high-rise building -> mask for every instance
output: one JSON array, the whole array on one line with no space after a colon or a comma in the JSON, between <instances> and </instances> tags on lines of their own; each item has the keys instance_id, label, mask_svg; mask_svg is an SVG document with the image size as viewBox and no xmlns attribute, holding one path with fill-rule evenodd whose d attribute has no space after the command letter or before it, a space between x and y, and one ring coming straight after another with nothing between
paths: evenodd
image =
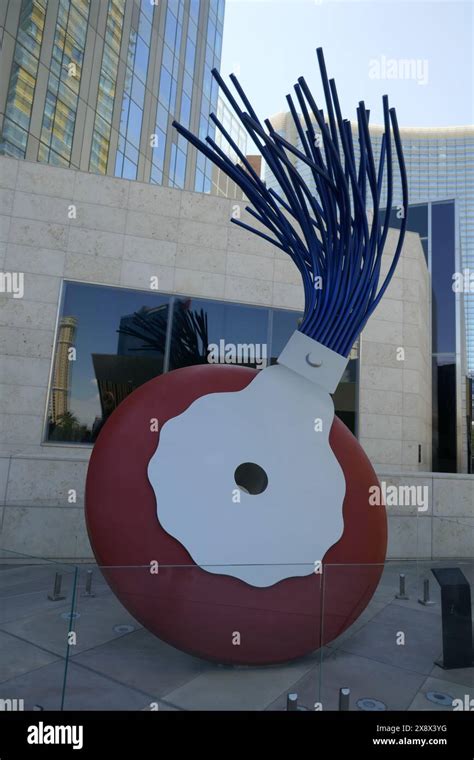
<instances>
[{"instance_id":1,"label":"high-rise building","mask_svg":"<svg viewBox=\"0 0 474 760\"><path fill-rule=\"evenodd\" d=\"M217 106L218 87L211 74L212 68L220 65L225 0L4 0L0 5L0 71L0 152L7 155L104 174L210 193L212 185L212 164L192 148L171 126L174 117L200 136L214 133L208 116Z\"/></svg>"},{"instance_id":2,"label":"high-rise building","mask_svg":"<svg viewBox=\"0 0 474 760\"><path fill-rule=\"evenodd\" d=\"M459 265L471 275L470 281L474 284L474 126L421 128L400 128L406 166L410 204L456 200L456 219L458 246L460 253ZM474 289L464 293L464 300L466 327L466 361L468 370L474 373ZM300 141L290 112L283 112L272 117L271 121L276 130L294 145L301 148ZM371 137L375 156L379 156L383 131L382 126L370 126ZM310 168L293 155L292 159L310 188L315 190ZM402 196L399 176L394 172L393 206L401 203ZM357 126L353 123L352 128L356 158L358 154ZM276 182L267 167L265 178L269 187ZM386 175L381 197L385 198Z\"/></svg>"},{"instance_id":3,"label":"high-rise building","mask_svg":"<svg viewBox=\"0 0 474 760\"><path fill-rule=\"evenodd\" d=\"M69 411L69 401L71 389L71 369L72 365L69 353L70 348L74 346L77 326L77 318L70 316L65 316L61 318L58 327L58 338L55 351L54 371L52 381L52 388L50 400L50 421L55 424L63 418Z\"/></svg>"}]
</instances>

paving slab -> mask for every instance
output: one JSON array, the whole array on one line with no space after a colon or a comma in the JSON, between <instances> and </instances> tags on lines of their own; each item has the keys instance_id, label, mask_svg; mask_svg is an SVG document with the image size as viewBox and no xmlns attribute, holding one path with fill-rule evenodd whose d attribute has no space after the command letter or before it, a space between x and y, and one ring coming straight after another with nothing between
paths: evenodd
<instances>
[{"instance_id":1,"label":"paving slab","mask_svg":"<svg viewBox=\"0 0 474 760\"><path fill-rule=\"evenodd\" d=\"M216 666L203 660L184 653L162 641L146 630L141 629L103 645L74 656L74 663L87 666L98 673L114 678L124 685L143 690L160 697L170 692L204 672L213 670Z\"/></svg>"},{"instance_id":2,"label":"paving slab","mask_svg":"<svg viewBox=\"0 0 474 760\"><path fill-rule=\"evenodd\" d=\"M447 680L453 683L457 683L465 686L471 689L472 696L474 699L474 667L464 668L458 668L446 670L436 665L435 664L429 676L442 680Z\"/></svg>"},{"instance_id":3,"label":"paving slab","mask_svg":"<svg viewBox=\"0 0 474 760\"><path fill-rule=\"evenodd\" d=\"M211 710L215 711L228 710L262 710L269 706L281 693L291 689L294 683L313 668L317 655L313 655L286 665L247 668L227 666L219 666L198 676L181 687L167 694L165 699L185 710Z\"/></svg>"},{"instance_id":4,"label":"paving slab","mask_svg":"<svg viewBox=\"0 0 474 760\"><path fill-rule=\"evenodd\" d=\"M80 600L76 608L80 617L74 618L72 630L76 633L77 642L74 649L74 653L94 647L116 638L124 633L114 631L114 627L122 625L131 626L136 630L141 627L112 594L108 593L96 597ZM12 633L35 644L37 644L58 654L64 656L67 643L67 636L69 629L69 618L63 619L62 614L67 615L70 610L70 606L62 610L54 605L58 604L52 601L50 609L39 611L29 616L5 623L0 626L1 630Z\"/></svg>"},{"instance_id":5,"label":"paving slab","mask_svg":"<svg viewBox=\"0 0 474 760\"><path fill-rule=\"evenodd\" d=\"M8 688L5 682L22 674L40 668L58 659L57 655L44 650L4 632L0 632L0 674L1 694L2 698L7 698L3 694Z\"/></svg>"},{"instance_id":6,"label":"paving slab","mask_svg":"<svg viewBox=\"0 0 474 760\"><path fill-rule=\"evenodd\" d=\"M341 648L346 652L389 664L397 668L427 675L431 672L435 660L439 657L442 650L441 627L441 620L425 612L389 604L364 627L344 642ZM400 632L405 635L405 644L398 644ZM400 677L404 677L402 670L400 670Z\"/></svg>"},{"instance_id":7,"label":"paving slab","mask_svg":"<svg viewBox=\"0 0 474 760\"><path fill-rule=\"evenodd\" d=\"M112 680L80 667L71 662L68 666L65 693L64 710L136 710L149 709L152 696L124 687ZM64 661L59 661L17 677L8 682L8 698L24 699L25 710L31 710L36 705L40 705L46 710L60 710L64 678Z\"/></svg>"},{"instance_id":8,"label":"paving slab","mask_svg":"<svg viewBox=\"0 0 474 760\"><path fill-rule=\"evenodd\" d=\"M408 708L411 711L417 710L428 711L446 711L451 712L454 707L447 705L436 704L426 698L427 693L433 693L443 695L447 695L455 699L460 699L464 700L465 696L468 691L465 686L447 679L429 677L426 679L418 693ZM471 693L471 699L474 695Z\"/></svg>"}]
</instances>

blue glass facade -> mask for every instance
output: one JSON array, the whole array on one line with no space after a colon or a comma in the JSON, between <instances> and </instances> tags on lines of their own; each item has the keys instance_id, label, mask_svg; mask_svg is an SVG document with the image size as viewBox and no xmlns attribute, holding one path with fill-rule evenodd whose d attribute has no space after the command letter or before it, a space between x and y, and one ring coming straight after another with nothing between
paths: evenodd
<instances>
[{"instance_id":1,"label":"blue glass facade","mask_svg":"<svg viewBox=\"0 0 474 760\"><path fill-rule=\"evenodd\" d=\"M215 127L209 119L209 114L217 110L218 86L211 73L214 67L218 68L221 54L224 16L224 0L211 0L206 34L205 55L202 94L199 115L199 137L204 140L207 135L214 137L215 133ZM194 187L196 191L210 192L212 185L212 165L210 161L199 153L197 160Z\"/></svg>"},{"instance_id":2,"label":"blue glass facade","mask_svg":"<svg viewBox=\"0 0 474 760\"><path fill-rule=\"evenodd\" d=\"M212 166L171 127L176 118L194 133L215 134L208 120L210 110L216 111L218 89L211 76L211 68L220 64L225 0L65 0L49 3L45 0L18 0L18 29L13 45L0 52L1 70L7 72L8 86L4 101L0 103L0 153L72 167L82 170L185 189L211 191ZM43 65L38 64L42 49Z\"/></svg>"},{"instance_id":3,"label":"blue glass facade","mask_svg":"<svg viewBox=\"0 0 474 760\"><path fill-rule=\"evenodd\" d=\"M136 179L137 175L140 143L145 97L145 92L150 56L150 48L154 7L150 3L142 2L138 16L137 28L132 25L128 47L124 89L120 119L118 147L115 164L115 175L130 179Z\"/></svg>"}]
</instances>

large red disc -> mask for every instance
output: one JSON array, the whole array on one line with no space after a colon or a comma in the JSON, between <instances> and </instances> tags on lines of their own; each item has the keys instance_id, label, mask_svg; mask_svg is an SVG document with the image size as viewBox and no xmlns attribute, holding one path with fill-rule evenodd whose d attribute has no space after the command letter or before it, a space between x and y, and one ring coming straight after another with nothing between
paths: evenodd
<instances>
[{"instance_id":1,"label":"large red disc","mask_svg":"<svg viewBox=\"0 0 474 760\"><path fill-rule=\"evenodd\" d=\"M325 553L322 573L287 579L265 589L251 586L239 579L206 571L197 566L183 546L162 529L157 516L155 495L147 477L148 464L159 443L159 432L153 432L153 418L161 425L185 410L201 395L242 390L252 381L257 371L235 366L199 365L174 371L156 378L140 387L123 402L105 424L95 445L89 465L86 488L86 516L89 535L97 561L118 598L136 619L160 638L189 653L224 663L265 664L287 661L308 653L331 641L355 621L370 600L382 572L387 540L385 507L369 505L369 487L379 484L374 471L360 444L336 416L330 435L330 444L343 470L346 482L346 493L343 507L344 531L341 539ZM196 494L196 509L204 495Z\"/></svg>"}]
</instances>

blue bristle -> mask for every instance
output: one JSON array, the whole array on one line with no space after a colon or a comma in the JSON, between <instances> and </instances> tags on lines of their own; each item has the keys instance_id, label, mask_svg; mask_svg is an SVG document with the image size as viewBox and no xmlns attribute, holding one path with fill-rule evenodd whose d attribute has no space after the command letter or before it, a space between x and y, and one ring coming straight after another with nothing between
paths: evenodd
<instances>
[{"instance_id":1,"label":"blue bristle","mask_svg":"<svg viewBox=\"0 0 474 760\"><path fill-rule=\"evenodd\" d=\"M375 165L368 124L369 114L362 101L357 110L360 161L356 166L350 123L343 119L334 80L328 80L322 49L318 48L317 54L328 116L328 122L319 108L302 76L294 88L303 119L298 116L293 99L288 94L287 101L302 146L299 150L277 133L267 119L263 126L234 74L230 78L246 110L242 109L217 71L212 72L222 91L272 172L279 186L280 192L267 188L216 116L211 114L211 119L239 158L240 164L234 163L210 137L202 141L177 122L172 122L178 132L207 157L242 189L249 201L248 212L268 230L268 234L236 218L231 221L270 242L292 258L302 277L305 299L305 311L299 330L343 356L348 356L357 338L380 301L393 275L401 253L407 223L408 197L406 172L395 109L389 109L387 96L383 97L384 127L379 164ZM393 191L392 152L391 135L392 131L401 180L403 212L397 244L388 273L379 288L381 259L388 232ZM289 153L309 167L316 189L316 196L311 192L292 162ZM387 195L385 212L382 219L380 204L385 167L387 171ZM373 216L370 226L367 215L368 189ZM318 125L324 151L318 146L314 122ZM315 289L315 281L322 277L322 289Z\"/></svg>"}]
</instances>

